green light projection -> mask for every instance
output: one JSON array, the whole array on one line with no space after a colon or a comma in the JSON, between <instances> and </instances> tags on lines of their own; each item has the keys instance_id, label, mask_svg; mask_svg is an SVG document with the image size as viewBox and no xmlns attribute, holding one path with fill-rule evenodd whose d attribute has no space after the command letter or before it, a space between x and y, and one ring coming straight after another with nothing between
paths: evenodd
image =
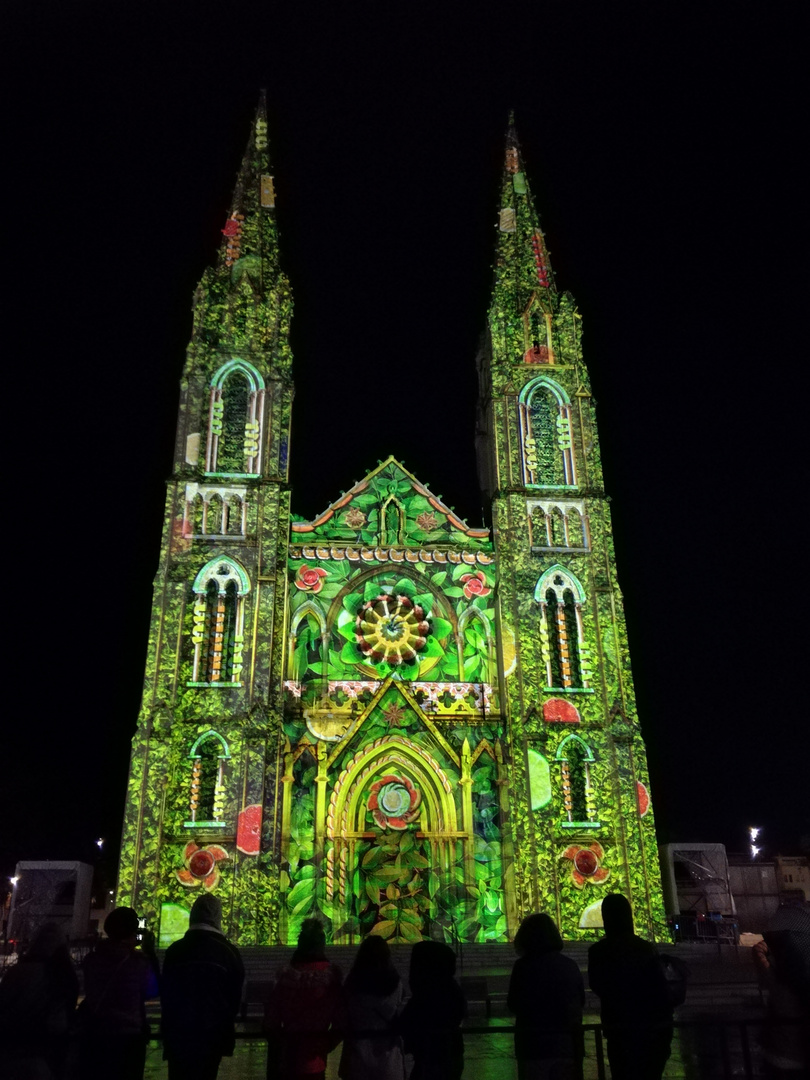
<instances>
[{"instance_id":1,"label":"green light projection","mask_svg":"<svg viewBox=\"0 0 810 1080\"><path fill-rule=\"evenodd\" d=\"M166 945L184 932L193 898L208 890L223 898L228 934L241 944L293 943L304 918L319 915L332 942L350 942L370 933L404 944L435 936L451 942L506 941L530 911L548 911L569 939L593 937L605 891L619 888L632 898L639 927L665 934L649 782L638 721L588 372L582 358L580 320L571 296L558 293L513 128L507 137L492 301L477 373L484 389L478 426L480 470L495 529L474 529L393 457L384 461L311 521L291 514L287 477L291 406L290 289L279 267L274 191L262 103L242 164L217 266L206 272L195 296L193 333L183 377L175 467L169 490L141 714L133 746L118 896L141 911Z\"/></svg>"}]
</instances>

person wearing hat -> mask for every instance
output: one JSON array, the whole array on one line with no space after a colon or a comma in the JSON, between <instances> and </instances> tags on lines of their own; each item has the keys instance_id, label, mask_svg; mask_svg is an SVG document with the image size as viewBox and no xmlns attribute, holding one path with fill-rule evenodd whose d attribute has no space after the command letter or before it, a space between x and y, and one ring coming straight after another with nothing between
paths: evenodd
<instances>
[{"instance_id":1,"label":"person wearing hat","mask_svg":"<svg viewBox=\"0 0 810 1080\"><path fill-rule=\"evenodd\" d=\"M244 966L238 951L226 938L221 929L222 909L220 900L208 893L197 899L191 909L189 927L184 936L169 946L164 959L161 997L164 1057L168 1062L169 1080L216 1080L221 1058L233 1054L235 1043L235 1019L240 1006L244 976Z\"/></svg>"}]
</instances>

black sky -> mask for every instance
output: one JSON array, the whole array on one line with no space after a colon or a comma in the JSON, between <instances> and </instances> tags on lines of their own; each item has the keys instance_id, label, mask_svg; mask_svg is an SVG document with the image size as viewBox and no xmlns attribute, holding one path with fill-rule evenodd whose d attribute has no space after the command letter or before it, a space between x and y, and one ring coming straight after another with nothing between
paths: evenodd
<instances>
[{"instance_id":1,"label":"black sky","mask_svg":"<svg viewBox=\"0 0 810 1080\"><path fill-rule=\"evenodd\" d=\"M6 110L6 325L7 697L0 874L24 858L90 858L100 834L112 858L120 829L129 746L137 714L151 601L192 291L214 254L260 87L266 87L284 263L294 289L295 417L291 462L295 510L311 517L391 452L475 525L482 519L473 452L476 344L486 313L506 114L513 107L558 286L574 293L582 314L614 521L642 724L647 738L660 840L718 839L739 851L749 822L764 826L766 846L794 851L808 831L803 477L805 380L802 360L806 288L803 70L799 5L492 4L485 16L454 5L360 4L255 9L242 4L171 4L152 16L147 6L20 4L6 21L11 77Z\"/></svg>"}]
</instances>

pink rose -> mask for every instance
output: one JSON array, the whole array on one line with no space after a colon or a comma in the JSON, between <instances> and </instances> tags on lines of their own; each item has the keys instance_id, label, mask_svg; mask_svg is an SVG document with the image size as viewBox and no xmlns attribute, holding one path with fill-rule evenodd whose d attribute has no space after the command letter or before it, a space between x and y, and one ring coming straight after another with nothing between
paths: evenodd
<instances>
[{"instance_id":1,"label":"pink rose","mask_svg":"<svg viewBox=\"0 0 810 1080\"><path fill-rule=\"evenodd\" d=\"M463 588L464 595L469 601L474 596L486 596L490 594L492 590L486 586L486 579L482 570L477 572L465 574L461 576L460 581L464 583Z\"/></svg>"},{"instance_id":2,"label":"pink rose","mask_svg":"<svg viewBox=\"0 0 810 1080\"><path fill-rule=\"evenodd\" d=\"M320 591L323 585L323 578L329 573L321 568L313 568L303 564L298 571L294 583L297 588L301 590L316 593Z\"/></svg>"}]
</instances>

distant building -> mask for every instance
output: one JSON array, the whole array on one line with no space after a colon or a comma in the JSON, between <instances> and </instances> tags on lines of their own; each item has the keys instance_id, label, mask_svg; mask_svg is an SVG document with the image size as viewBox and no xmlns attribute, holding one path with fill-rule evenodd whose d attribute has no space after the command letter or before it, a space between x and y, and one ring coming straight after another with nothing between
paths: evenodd
<instances>
[{"instance_id":1,"label":"distant building","mask_svg":"<svg viewBox=\"0 0 810 1080\"><path fill-rule=\"evenodd\" d=\"M786 856L776 855L775 860L778 883L783 900L797 900L810 901L810 860L805 856Z\"/></svg>"},{"instance_id":2,"label":"distant building","mask_svg":"<svg viewBox=\"0 0 810 1080\"><path fill-rule=\"evenodd\" d=\"M26 861L17 863L15 873L17 880L13 894L9 918L8 938L23 945L30 941L43 924L56 922L61 925L70 940L77 940L86 936L88 932L93 872L93 866L77 861Z\"/></svg>"},{"instance_id":3,"label":"distant building","mask_svg":"<svg viewBox=\"0 0 810 1080\"><path fill-rule=\"evenodd\" d=\"M781 892L776 863L768 860L751 859L749 855L729 855L729 879L737 912L740 933L763 933L772 917L778 909L783 899Z\"/></svg>"}]
</instances>

